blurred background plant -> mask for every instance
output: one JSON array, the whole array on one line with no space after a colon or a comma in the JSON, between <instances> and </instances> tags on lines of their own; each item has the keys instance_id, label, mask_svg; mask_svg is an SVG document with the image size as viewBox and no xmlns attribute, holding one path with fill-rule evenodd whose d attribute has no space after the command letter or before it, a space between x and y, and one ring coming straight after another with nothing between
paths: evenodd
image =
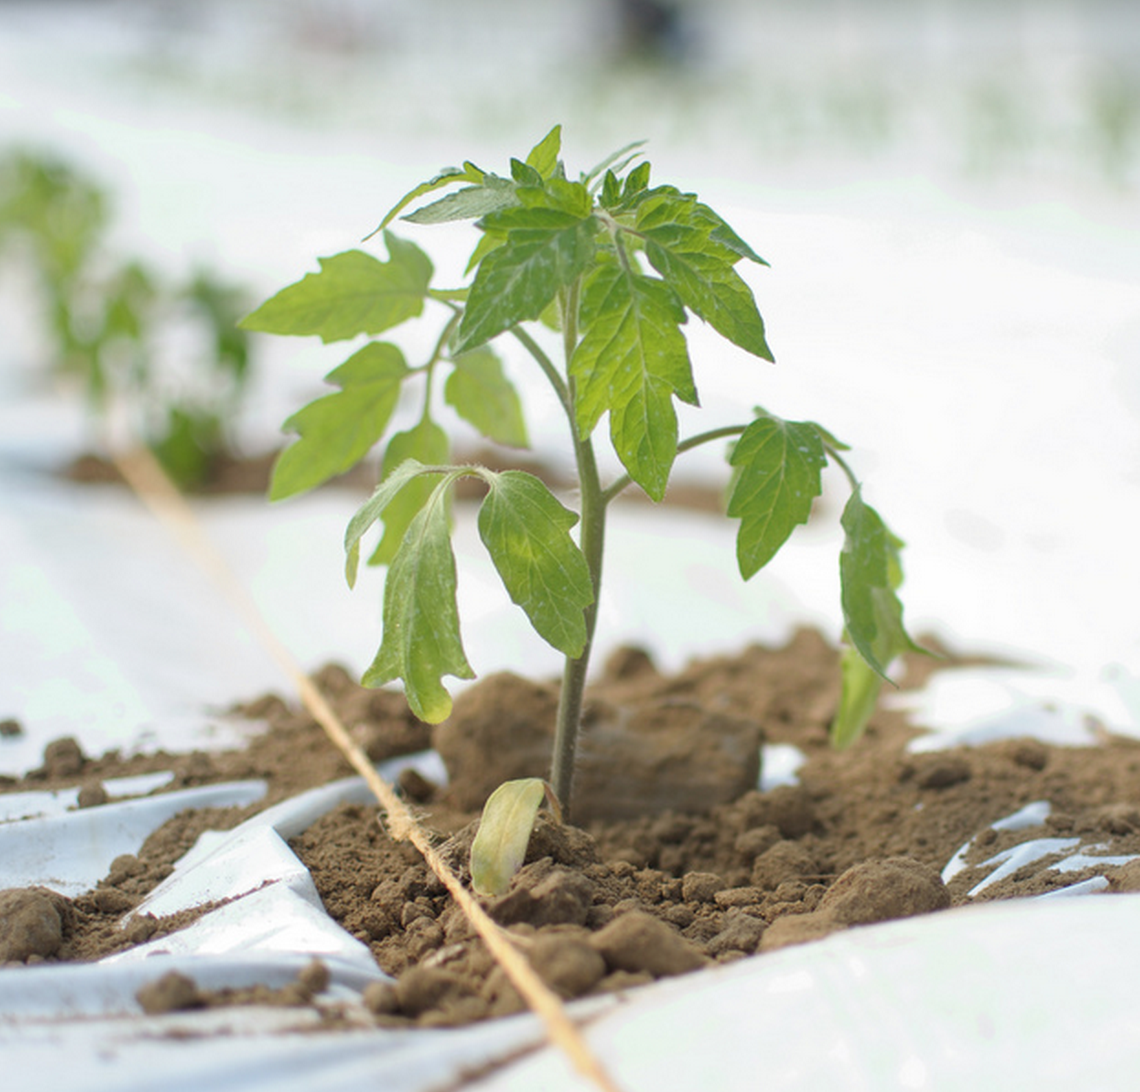
<instances>
[{"instance_id":1,"label":"blurred background plant","mask_svg":"<svg viewBox=\"0 0 1140 1092\"><path fill-rule=\"evenodd\" d=\"M93 178L52 153L15 146L0 153L0 259L20 265L33 282L46 371L57 380L82 387L90 413L104 433L122 423L131 438L149 446L173 478L186 489L201 486L232 446L228 428L248 380L250 357L248 337L235 325L250 303L244 292L200 267L183 282L172 281L138 258L119 256L110 245L111 202L107 190Z\"/></svg>"}]
</instances>

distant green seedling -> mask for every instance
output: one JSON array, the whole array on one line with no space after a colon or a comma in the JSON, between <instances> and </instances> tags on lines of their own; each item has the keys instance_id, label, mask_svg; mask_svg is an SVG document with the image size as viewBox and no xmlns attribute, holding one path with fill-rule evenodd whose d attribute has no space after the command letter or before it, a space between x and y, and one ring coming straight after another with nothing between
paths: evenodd
<instances>
[{"instance_id":1,"label":"distant green seedling","mask_svg":"<svg viewBox=\"0 0 1140 1092\"><path fill-rule=\"evenodd\" d=\"M551 773L554 793L568 815L583 698L601 584L606 508L629 486L662 501L676 457L701 445L725 441L732 476L726 514L737 521L736 560L744 580L759 572L810 514L829 461L841 468L852 487L842 518L841 602L849 648L843 655L843 698L832 730L835 743L846 746L862 732L891 660L914 646L902 625L900 542L868 504L842 453L848 449L822 426L756 409L747 420L681 438L674 403L699 404L684 326L692 314L759 361L774 359L752 291L737 267L763 268L765 261L709 206L673 185L653 184L638 145L629 145L578 178L567 174L557 127L503 175L466 163L418 185L396 203L379 225L387 257L354 249L320 260L319 269L284 289L243 320L245 329L337 341L368 337L327 379L335 389L300 409L285 424L297 437L277 462L270 493L276 499L301 493L352 467L378 444L383 446L381 483L347 526L347 580L355 581L363 537L379 522L384 529L369 560L387 566L380 647L363 681L373 687L401 679L412 710L428 723L444 720L453 707L443 677L474 677L460 634L449 505L453 487L463 477L479 478L487 490L478 512L479 534L512 600L523 609L537 633L565 657ZM521 402L493 345L505 336L521 346L560 403L577 472L577 512L528 472L453 464L449 434L437 421L438 399L493 442L519 447L528 444ZM401 215L412 226L471 220L478 232L463 286L436 287L428 255L387 228ZM373 338L430 312L441 320L433 348L412 363L395 343ZM602 418L624 473L603 483L594 453ZM418 420L402 432L389 427L402 392L417 388ZM542 347L550 329L560 334L561 360Z\"/></svg>"},{"instance_id":2,"label":"distant green seedling","mask_svg":"<svg viewBox=\"0 0 1140 1092\"><path fill-rule=\"evenodd\" d=\"M42 303L41 327L51 373L80 380L94 419L124 418L135 436L151 448L168 473L183 487L201 485L218 456L230 452L227 428L244 391L249 371L249 337L236 323L249 306L244 293L201 269L184 283L171 283L139 259L119 257L108 244L110 198L103 187L79 169L55 156L23 148L0 152L0 253L29 273ZM167 365L164 348L172 335L187 338L196 353L175 376Z\"/></svg>"}]
</instances>

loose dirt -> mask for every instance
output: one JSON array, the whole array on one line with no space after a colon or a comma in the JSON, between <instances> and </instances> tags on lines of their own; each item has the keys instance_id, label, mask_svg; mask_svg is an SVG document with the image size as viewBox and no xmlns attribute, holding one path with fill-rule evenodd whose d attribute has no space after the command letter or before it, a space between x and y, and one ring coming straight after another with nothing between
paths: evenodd
<instances>
[{"instance_id":1,"label":"loose dirt","mask_svg":"<svg viewBox=\"0 0 1140 1092\"><path fill-rule=\"evenodd\" d=\"M1062 872L1047 866L1073 854L1140 856L1140 742L1106 736L1096 747L1061 748L1026 739L938 752L910 753L906 744L921 732L896 712L880 707L862 740L845 754L832 750L826 732L838 698L837 652L813 631L801 631L783 648L748 647L738 654L697 661L675 675L660 675L645 652L627 648L613 656L589 693L573 826L540 818L523 868L506 894L484 901L492 917L514 936L544 980L567 998L615 990L821 937L838 930L976 901L1036 895L1095 874L1109 876L1108 890L1140 890L1140 863ZM269 724L242 752L88 758L71 742L55 741L39 771L0 783L0 791L81 786L90 807L106 800L105 778L160 769L175 771L164 791L225 780L265 778L269 792L257 807L186 811L154 833L135 856L121 857L92 892L72 900L41 888L1 893L0 959L18 962L89 960L186 925L186 919L131 918L130 912L206 829L229 829L262 807L352 772L308 715L275 695L252 700L237 712ZM413 848L391 841L377 808L346 804L321 818L292 844L312 875L330 915L364 943L395 982L371 986L365 998L378 1023L404 1025L456 1024L518 1011L522 1002ZM451 720L433 730L414 719L399 693L361 690L340 667L330 666L316 680L375 761L435 745L449 766L447 787L408 773L400 785L461 876L483 798L505 778L544 775L556 684L495 675L462 692ZM756 791L759 742L793 744L805 756L795 784ZM1066 846L969 896L993 872L992 858L1029 839L1044 836ZM990 825L1037 800L1052 805L1043 826L997 831ZM944 650L945 658L908 660L902 685L919 686L932 670L954 670L967 661ZM941 870L969 842L958 872L944 884ZM180 983L189 1005L217 1003ZM292 992L292 1003L310 1003L315 970L308 986Z\"/></svg>"}]
</instances>

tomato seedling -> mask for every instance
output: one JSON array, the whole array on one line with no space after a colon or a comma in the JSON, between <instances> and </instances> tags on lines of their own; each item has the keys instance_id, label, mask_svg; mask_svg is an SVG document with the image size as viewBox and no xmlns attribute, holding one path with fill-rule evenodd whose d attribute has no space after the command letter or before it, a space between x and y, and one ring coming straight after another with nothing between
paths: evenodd
<instances>
[{"instance_id":1,"label":"tomato seedling","mask_svg":"<svg viewBox=\"0 0 1140 1092\"><path fill-rule=\"evenodd\" d=\"M249 376L248 336L236 325L249 303L243 291L222 282L205 268L183 283L171 283L143 261L114 254L108 243L110 196L94 179L64 161L31 150L11 149L0 153L0 258L13 258L37 288L42 304L43 339L50 355L50 371L82 381L92 415L105 424L121 413L132 431L149 446L172 478L183 488L202 485L219 457L233 454L227 427L236 413ZM192 337L193 351L181 369L169 367L165 358L173 334Z\"/></svg>"},{"instance_id":2,"label":"tomato seedling","mask_svg":"<svg viewBox=\"0 0 1140 1092\"><path fill-rule=\"evenodd\" d=\"M841 601L848 643L843 662L843 695L832 733L838 744L850 743L866 723L891 659L914 646L901 623L899 541L865 501L838 439L813 421L787 421L758 408L748 420L680 438L674 401L699 403L684 326L691 313L755 358L774 360L753 294L736 267L767 264L721 217L694 194L652 182L639 145L629 145L578 178L570 178L561 158L561 130L557 126L505 175L493 174L467 162L415 187L395 204L378 227L388 254L383 260L356 248L318 261L321 268L275 294L242 322L245 329L338 341L376 335L420 317L430 305L441 317L441 331L426 359L412 365L391 341L369 340L326 377L338 390L316 399L288 419L285 427L298 435L276 462L270 497L299 494L350 468L384 440L381 484L350 521L345 539L348 582L355 580L363 536L379 521L384 529L370 561L386 566L381 645L363 681L375 687L401 679L412 710L428 723L446 719L453 705L442 679L474 677L461 640L449 522L451 489L464 476L478 477L487 488L478 513L479 534L512 600L525 611L535 631L565 657L551 774L554 792L568 815L577 738L601 582L607 506L632 484L662 501L676 457L700 445L727 440L732 476L726 515L737 520L736 553L741 576L748 580L774 556L798 524L807 522L829 460L842 468L852 488L842 516ZM450 437L435 419L437 376L444 370L443 402L490 440L518 447L528 444L521 403L491 343L505 335L519 343L559 400L576 466L578 511L569 510L535 475L452 463ZM463 287L435 287L432 264L421 248L389 231L390 223L414 205L401 219L416 226L470 219L479 231ZM404 385L418 381L421 413L412 428L388 433ZM602 417L624 473L603 483L594 450ZM539 325L560 332L562 360L557 363L542 345Z\"/></svg>"}]
</instances>

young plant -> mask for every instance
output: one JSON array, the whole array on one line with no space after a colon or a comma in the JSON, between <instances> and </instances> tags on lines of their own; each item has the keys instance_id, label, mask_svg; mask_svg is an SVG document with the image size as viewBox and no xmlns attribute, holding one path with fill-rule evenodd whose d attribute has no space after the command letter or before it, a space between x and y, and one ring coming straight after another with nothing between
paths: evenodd
<instances>
[{"instance_id":1,"label":"young plant","mask_svg":"<svg viewBox=\"0 0 1140 1092\"><path fill-rule=\"evenodd\" d=\"M299 437L279 457L270 489L273 499L301 493L350 468L384 440L381 483L348 524L346 539L348 581L355 580L363 536L379 521L384 531L370 561L386 566L381 645L363 680L374 687L400 679L413 712L428 723L442 721L452 710L443 677L474 677L461 641L449 517L451 489L461 477L478 477L487 490L478 512L478 531L512 600L525 611L536 632L565 656L551 772L554 793L568 815L576 745L601 583L607 506L634 484L655 501L662 501L676 457L700 445L728 440L732 479L726 514L738 521L736 559L744 580L757 573L810 514L828 460L841 467L852 487L842 518L841 599L849 645L843 659L843 700L832 731L837 744L850 743L864 727L891 659L914 646L902 626L900 543L868 504L842 454L847 447L815 422L785 420L759 408L748 419L680 439L674 402L699 403L684 328L690 313L757 359L773 360L752 292L736 266L766 264L727 222L694 194L650 181L650 166L632 144L575 179L560 159L560 127L556 127L505 175L492 174L467 161L413 188L380 223L387 259L353 249L319 261L320 270L283 289L242 321L245 329L338 341L381 333L421 316L429 306L441 317L441 331L427 357L412 365L391 341L368 340L326 378L338 389L311 402L285 423ZM522 471L452 464L449 436L435 419L439 374L446 372L442 401L492 441L520 447L527 442L520 401L491 343L505 335L519 344L559 400L577 472L578 512L569 510L538 478ZM415 203L401 219L416 226L471 219L480 233L467 267L470 283L460 287L434 287L432 263L420 248L387 230L389 223ZM420 415L410 429L388 432L403 387L418 383ZM624 473L603 482L594 452L602 417ZM559 363L542 346L542 325L560 333ZM429 193L451 191L424 204Z\"/></svg>"},{"instance_id":2,"label":"young plant","mask_svg":"<svg viewBox=\"0 0 1140 1092\"><path fill-rule=\"evenodd\" d=\"M185 284L171 284L137 259L125 259L111 253L104 239L110 222L108 195L95 181L68 164L37 152L15 149L0 155L0 253L9 252L35 279L43 305L44 342L49 346L52 372L81 380L93 416L101 420L123 410L134 431L148 444L173 478L182 486L201 485L216 458L230 449L225 429L241 398L249 371L248 337L236 324L248 305L244 294L202 269ZM196 354L182 374L172 377L160 362L159 343L176 329L195 338Z\"/></svg>"}]
</instances>

